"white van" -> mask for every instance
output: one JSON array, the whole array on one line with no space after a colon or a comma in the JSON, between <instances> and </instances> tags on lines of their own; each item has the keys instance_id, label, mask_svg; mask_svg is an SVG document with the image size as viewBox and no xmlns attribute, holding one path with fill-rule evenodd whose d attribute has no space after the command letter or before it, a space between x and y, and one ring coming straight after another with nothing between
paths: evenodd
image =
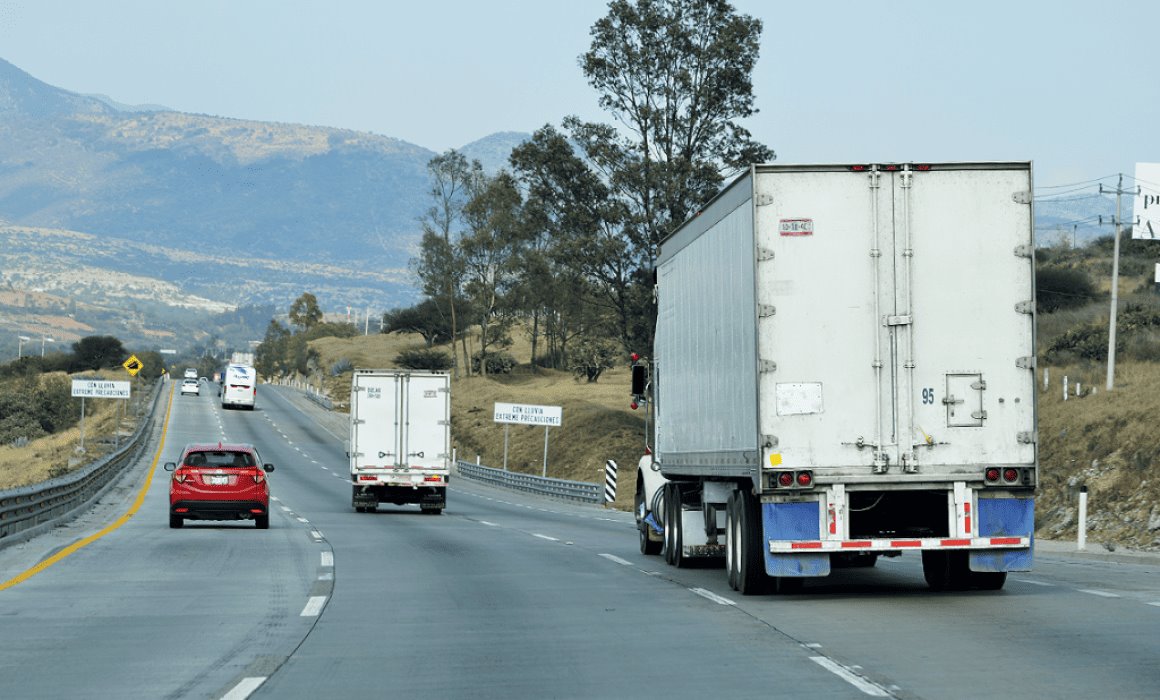
<instances>
[{"instance_id":1,"label":"white van","mask_svg":"<svg viewBox=\"0 0 1160 700\"><path fill-rule=\"evenodd\" d=\"M240 408L250 410L254 409L256 393L256 371L252 366L236 364L227 365L222 381L221 402L222 408Z\"/></svg>"},{"instance_id":2,"label":"white van","mask_svg":"<svg viewBox=\"0 0 1160 700\"><path fill-rule=\"evenodd\" d=\"M186 368L184 371L184 379L198 379L197 369L195 368Z\"/></svg>"}]
</instances>

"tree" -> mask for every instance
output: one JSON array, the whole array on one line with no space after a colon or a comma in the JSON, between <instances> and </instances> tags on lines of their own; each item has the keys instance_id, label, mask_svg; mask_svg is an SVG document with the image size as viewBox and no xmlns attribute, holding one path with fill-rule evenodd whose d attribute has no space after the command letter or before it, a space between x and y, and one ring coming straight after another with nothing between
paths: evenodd
<instances>
[{"instance_id":1,"label":"tree","mask_svg":"<svg viewBox=\"0 0 1160 700\"><path fill-rule=\"evenodd\" d=\"M449 341L453 336L449 319L442 311L433 299L429 298L412 307L393 310L383 315L382 333L417 333L423 337L427 348L431 348L435 343Z\"/></svg>"},{"instance_id":2,"label":"tree","mask_svg":"<svg viewBox=\"0 0 1160 700\"><path fill-rule=\"evenodd\" d=\"M592 27L592 46L581 58L582 70L592 86L600 92L600 103L630 135L626 136L610 125L584 123L574 116L566 118L563 125L626 209L619 233L630 244L620 252L610 240L606 255L611 267L604 270L606 282L621 285L650 277L660 239L693 214L718 191L725 177L754 162L769 162L776 157L771 149L752 140L750 133L735 122L754 114L751 74L757 60L762 22L747 15L739 15L726 0L612 0L608 14ZM655 312L649 291L620 286L608 298L626 314L621 328L625 344L650 343Z\"/></svg>"},{"instance_id":3,"label":"tree","mask_svg":"<svg viewBox=\"0 0 1160 700\"><path fill-rule=\"evenodd\" d=\"M523 228L521 215L522 199L515 180L508 172L502 172L493 178L482 176L473 183L471 198L464 207L463 214L470 230L458 245L464 268L464 292L473 308L481 330L479 354L485 356L492 345L504 347L510 344L508 328L511 318L507 295L514 283L514 274ZM488 364L482 363L484 374Z\"/></svg>"},{"instance_id":4,"label":"tree","mask_svg":"<svg viewBox=\"0 0 1160 700\"><path fill-rule=\"evenodd\" d=\"M289 310L289 320L293 325L308 331L322 321L323 313L319 307L316 296L311 293L302 293L292 304Z\"/></svg>"},{"instance_id":5,"label":"tree","mask_svg":"<svg viewBox=\"0 0 1160 700\"><path fill-rule=\"evenodd\" d=\"M70 367L71 371L83 371L120 366L128 356L120 340L112 336L88 336L73 344L73 359Z\"/></svg>"},{"instance_id":6,"label":"tree","mask_svg":"<svg viewBox=\"0 0 1160 700\"><path fill-rule=\"evenodd\" d=\"M428 162L428 170L432 182L430 194L434 203L420 220L423 232L418 259L414 262L416 274L419 278L425 295L447 310L450 317L452 355L457 358L456 341L459 324L457 319L460 291L458 282L462 275L462 265L454 238L458 226L462 223L463 207L469 196L470 183L482 176L482 165L476 160L469 165L465 156L452 149ZM465 337L463 343L463 366L471 373ZM457 378L459 363L456 359L454 372Z\"/></svg>"}]
</instances>

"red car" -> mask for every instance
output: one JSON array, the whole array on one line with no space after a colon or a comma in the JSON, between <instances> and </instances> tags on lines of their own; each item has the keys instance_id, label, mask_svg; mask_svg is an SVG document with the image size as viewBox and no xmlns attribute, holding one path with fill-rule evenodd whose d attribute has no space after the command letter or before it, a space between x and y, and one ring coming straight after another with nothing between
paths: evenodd
<instances>
[{"instance_id":1,"label":"red car","mask_svg":"<svg viewBox=\"0 0 1160 700\"><path fill-rule=\"evenodd\" d=\"M269 489L267 474L275 470L273 464L263 464L255 446L243 443L229 444L190 444L185 446L179 463L167 462L163 469L173 472L170 484L170 528L181 528L186 520L232 520L253 519L258 529L269 528Z\"/></svg>"}]
</instances>

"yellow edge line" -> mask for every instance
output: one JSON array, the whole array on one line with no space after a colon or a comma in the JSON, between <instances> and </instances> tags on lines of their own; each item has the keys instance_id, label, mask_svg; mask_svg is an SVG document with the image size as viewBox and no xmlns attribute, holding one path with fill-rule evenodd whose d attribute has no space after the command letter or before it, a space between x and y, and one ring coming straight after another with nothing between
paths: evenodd
<instances>
[{"instance_id":1,"label":"yellow edge line","mask_svg":"<svg viewBox=\"0 0 1160 700\"><path fill-rule=\"evenodd\" d=\"M31 568L5 582L0 583L0 591L14 586L45 570L66 557L121 527L136 513L143 504L152 482L156 467L164 449L165 440L175 387L171 386L159 447L153 459L143 486L139 492L135 501L128 511L111 524L97 532L65 548Z\"/></svg>"}]
</instances>

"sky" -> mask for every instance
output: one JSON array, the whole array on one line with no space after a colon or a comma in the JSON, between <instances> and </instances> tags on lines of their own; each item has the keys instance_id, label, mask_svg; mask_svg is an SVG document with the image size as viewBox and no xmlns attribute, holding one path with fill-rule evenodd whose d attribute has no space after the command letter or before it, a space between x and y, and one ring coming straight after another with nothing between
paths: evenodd
<instances>
[{"instance_id":1,"label":"sky","mask_svg":"<svg viewBox=\"0 0 1160 700\"><path fill-rule=\"evenodd\" d=\"M590 46L592 24L607 13L608 0L187 0L0 0L0 57L45 83L78 93L102 94L125 104L158 104L183 112L351 129L395 137L441 153L500 131L529 132L570 115L612 124L579 68L579 58ZM784 163L1033 161L1036 190L1100 180L1114 188L1117 172L1132 177L1137 162L1160 162L1160 76L1155 0L973 0L964 3L945 0L732 0L736 10L763 20L760 58L753 75L756 115L741 122Z\"/></svg>"}]
</instances>

